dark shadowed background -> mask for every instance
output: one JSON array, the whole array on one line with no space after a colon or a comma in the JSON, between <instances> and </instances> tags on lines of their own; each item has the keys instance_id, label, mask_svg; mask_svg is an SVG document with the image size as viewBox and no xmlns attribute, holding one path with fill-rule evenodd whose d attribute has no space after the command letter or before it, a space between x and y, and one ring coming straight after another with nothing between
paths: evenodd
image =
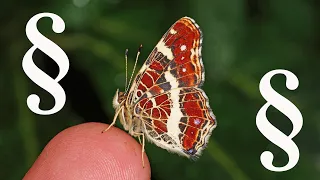
<instances>
[{"instance_id":1,"label":"dark shadowed background","mask_svg":"<svg viewBox=\"0 0 320 180\"><path fill-rule=\"evenodd\" d=\"M112 98L117 88L123 90L125 81L125 69L124 50L129 47L129 74L132 69L136 52L140 44L144 46L138 65L140 67L160 38L175 21L184 16L191 16L199 24L204 34L203 49L203 59L206 71L206 80L203 87L209 97L211 106L218 119L218 127L214 131L208 147L198 161L194 162L147 143L146 151L150 160L153 180L178 179L255 180L280 180L284 179L299 180L317 180L320 175L320 124L319 99L320 86L319 79L320 55L319 0L293 0L289 1L269 0L176 0L172 1L162 0L59 0L55 1L41 0L12 0L1 3L0 12L0 128L0 179L14 180L21 179L50 139L67 127L86 122L98 122L111 123L114 113L112 106ZM260 163L260 154L267 149L276 154L274 165L281 166L287 164L288 158L285 152L268 141L257 129L255 119L257 112L265 102L260 93L258 87L261 77L270 70L279 68L289 70L296 74L300 82L298 89L294 91L288 90L285 85L285 76L277 75L272 80L272 85L277 91L295 104L300 110L304 118L303 128L294 139L300 150L300 159L296 167L286 172L277 173L266 170ZM42 116L31 113L26 104L27 96L34 92L41 97L40 108L51 109L55 101L51 95L36 85L24 74L21 64L23 56L32 45L25 36L25 25L32 16L42 12L52 12L63 18L66 24L66 30L61 34L56 34L51 30L52 21L48 18L41 19L38 25L40 32L60 46L68 55L70 62L70 70L60 83L66 92L67 101L63 109L54 115ZM271 123L288 135L292 129L291 121L275 108L270 107L267 116ZM34 56L34 62L54 79L57 75L59 69L55 62L38 49ZM118 127L123 127L117 122Z\"/></svg>"}]
</instances>

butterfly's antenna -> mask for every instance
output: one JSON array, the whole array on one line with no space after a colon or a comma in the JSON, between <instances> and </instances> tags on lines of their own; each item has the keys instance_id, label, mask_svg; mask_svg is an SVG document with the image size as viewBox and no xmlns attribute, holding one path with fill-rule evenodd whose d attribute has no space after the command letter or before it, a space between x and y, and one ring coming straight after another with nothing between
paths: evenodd
<instances>
[{"instance_id":1,"label":"butterfly's antenna","mask_svg":"<svg viewBox=\"0 0 320 180\"><path fill-rule=\"evenodd\" d=\"M125 92L127 88L128 78L128 67L127 69L128 61L128 49L126 49L125 54L125 69L126 73L125 88Z\"/></svg>"},{"instance_id":2,"label":"butterfly's antenna","mask_svg":"<svg viewBox=\"0 0 320 180\"><path fill-rule=\"evenodd\" d=\"M128 91L133 77L136 67L139 56L141 52L142 46L142 44L141 44L138 50L135 62L132 74L131 75L128 86L127 87L125 92L127 92Z\"/></svg>"}]
</instances>

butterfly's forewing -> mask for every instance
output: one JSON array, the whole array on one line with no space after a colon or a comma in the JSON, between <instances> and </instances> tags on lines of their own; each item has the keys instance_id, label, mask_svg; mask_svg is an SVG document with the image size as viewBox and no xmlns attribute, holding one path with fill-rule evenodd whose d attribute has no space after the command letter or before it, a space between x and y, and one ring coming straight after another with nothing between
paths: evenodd
<instances>
[{"instance_id":1,"label":"butterfly's forewing","mask_svg":"<svg viewBox=\"0 0 320 180\"><path fill-rule=\"evenodd\" d=\"M141 99L143 97L150 97L153 95L160 93L179 87L188 87L201 86L204 80L204 69L202 64L201 53L202 34L197 24L191 18L185 17L176 21L164 35L150 54L146 61L138 73L130 90L133 91L133 95L132 99L134 103Z\"/></svg>"},{"instance_id":2,"label":"butterfly's forewing","mask_svg":"<svg viewBox=\"0 0 320 180\"><path fill-rule=\"evenodd\" d=\"M209 106L208 100L204 91L199 88L204 81L204 69L201 57L201 50L202 34L197 24L191 18L185 17L177 21L164 35L151 53L147 60L137 75L129 93L131 97L130 101L133 107L134 115L143 121L144 129L147 138L159 146L166 149L189 157L193 157L199 155L205 146L212 131L216 125L215 118Z\"/></svg>"}]
</instances>

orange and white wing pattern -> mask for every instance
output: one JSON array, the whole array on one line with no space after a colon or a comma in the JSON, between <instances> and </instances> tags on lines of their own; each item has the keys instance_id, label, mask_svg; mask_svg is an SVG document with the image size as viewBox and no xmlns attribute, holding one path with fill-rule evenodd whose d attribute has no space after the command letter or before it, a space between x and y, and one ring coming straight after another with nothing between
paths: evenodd
<instances>
[{"instance_id":1,"label":"orange and white wing pattern","mask_svg":"<svg viewBox=\"0 0 320 180\"><path fill-rule=\"evenodd\" d=\"M135 115L140 117L143 120L145 128L145 133L149 140L150 140L159 146L170 151L190 157L195 157L199 156L204 148L205 148L212 131L216 125L215 117L210 108L208 103L208 99L205 94L204 91L199 88L193 87L185 87L173 89L162 94L157 95L150 98L146 98L139 102L135 107Z\"/></svg>"},{"instance_id":2,"label":"orange and white wing pattern","mask_svg":"<svg viewBox=\"0 0 320 180\"><path fill-rule=\"evenodd\" d=\"M202 37L202 33L199 27L194 20L188 17L183 17L173 24L160 40L147 59L145 63L139 71L129 92L129 103L132 104L134 116L140 118L144 127L143 130L147 138L159 146L170 151L190 157L196 157L200 155L202 150L205 148L212 131L216 126L216 120L209 105L208 99L204 91L200 88L204 81L204 68L201 55Z\"/></svg>"}]
</instances>

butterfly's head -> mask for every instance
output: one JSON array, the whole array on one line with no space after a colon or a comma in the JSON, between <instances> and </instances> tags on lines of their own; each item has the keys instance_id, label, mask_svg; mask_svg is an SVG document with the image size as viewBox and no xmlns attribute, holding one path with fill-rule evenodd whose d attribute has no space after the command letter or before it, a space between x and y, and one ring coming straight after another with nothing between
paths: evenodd
<instances>
[{"instance_id":1,"label":"butterfly's head","mask_svg":"<svg viewBox=\"0 0 320 180\"><path fill-rule=\"evenodd\" d=\"M123 92L119 92L119 89L117 89L116 93L113 99L113 107L114 109L118 109L123 102L124 102L125 98L125 93Z\"/></svg>"}]
</instances>

